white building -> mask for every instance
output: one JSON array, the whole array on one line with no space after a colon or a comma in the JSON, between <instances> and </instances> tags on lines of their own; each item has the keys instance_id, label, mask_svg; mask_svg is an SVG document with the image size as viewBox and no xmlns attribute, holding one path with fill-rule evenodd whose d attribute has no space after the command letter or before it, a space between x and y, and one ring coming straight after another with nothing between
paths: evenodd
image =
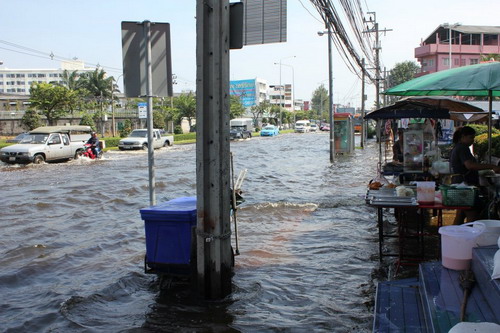
<instances>
[{"instance_id":1,"label":"white building","mask_svg":"<svg viewBox=\"0 0 500 333\"><path fill-rule=\"evenodd\" d=\"M76 71L80 73L93 71L96 69L85 67L83 61L62 61L60 69L16 69L0 68L0 93L25 95L29 95L29 90L32 83L46 83L61 82L63 71L66 70L70 72Z\"/></svg>"},{"instance_id":2,"label":"white building","mask_svg":"<svg viewBox=\"0 0 500 333\"><path fill-rule=\"evenodd\" d=\"M288 111L293 111L297 108L293 104L294 97L293 94L293 86L290 84L285 84L283 85L270 85L268 90L269 100L272 105L278 105L287 110Z\"/></svg>"}]
</instances>

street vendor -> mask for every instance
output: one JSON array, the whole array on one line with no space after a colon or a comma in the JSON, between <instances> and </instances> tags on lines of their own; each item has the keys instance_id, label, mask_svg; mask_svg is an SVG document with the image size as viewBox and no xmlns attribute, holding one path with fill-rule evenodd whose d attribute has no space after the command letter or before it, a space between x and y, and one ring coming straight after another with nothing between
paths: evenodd
<instances>
[{"instance_id":1,"label":"street vendor","mask_svg":"<svg viewBox=\"0 0 500 333\"><path fill-rule=\"evenodd\" d=\"M500 167L495 165L478 163L477 159L471 154L470 147L474 142L476 131L471 127L465 126L456 130L453 137L454 148L451 153L450 160L450 166L452 174L455 174L452 180L453 183L464 183L470 186L479 186L479 170L492 170L496 173L500 173ZM466 216L469 223L476 220L480 217L481 206L478 202L471 210L458 210L453 224L462 224Z\"/></svg>"},{"instance_id":2,"label":"street vendor","mask_svg":"<svg viewBox=\"0 0 500 333\"><path fill-rule=\"evenodd\" d=\"M397 163L403 163L404 159L404 153L403 149L404 145L403 139L404 135L404 131L403 128L398 128L398 138L394 143L393 148L392 146L393 154L393 161Z\"/></svg>"}]
</instances>

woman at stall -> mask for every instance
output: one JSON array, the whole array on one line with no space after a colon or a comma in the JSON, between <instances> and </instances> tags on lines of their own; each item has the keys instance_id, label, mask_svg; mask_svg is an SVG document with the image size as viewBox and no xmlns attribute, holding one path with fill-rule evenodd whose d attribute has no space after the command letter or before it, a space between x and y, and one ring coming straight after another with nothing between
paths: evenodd
<instances>
[{"instance_id":1,"label":"woman at stall","mask_svg":"<svg viewBox=\"0 0 500 333\"><path fill-rule=\"evenodd\" d=\"M455 175L452 179L452 183L464 183L471 186L479 186L479 170L492 170L496 173L500 173L500 167L492 164L480 164L471 152L470 147L473 144L476 133L473 127L465 126L456 130L453 137L454 148L451 153L450 160L451 173ZM457 210L457 213L455 217L454 224L458 225L463 223L466 216L468 223L479 219L481 210L482 208L480 203L477 204L469 210Z\"/></svg>"}]
</instances>

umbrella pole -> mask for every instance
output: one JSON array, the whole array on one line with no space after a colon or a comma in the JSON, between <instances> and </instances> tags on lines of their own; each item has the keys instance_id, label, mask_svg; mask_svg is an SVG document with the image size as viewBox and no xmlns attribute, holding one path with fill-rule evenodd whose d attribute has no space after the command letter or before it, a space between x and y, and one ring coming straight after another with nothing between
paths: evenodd
<instances>
[{"instance_id":1,"label":"umbrella pole","mask_svg":"<svg viewBox=\"0 0 500 333\"><path fill-rule=\"evenodd\" d=\"M489 110L488 125L488 159L489 157L488 163L491 164L492 158L491 160L492 152L491 148L492 132L492 90L489 90L488 93Z\"/></svg>"}]
</instances>

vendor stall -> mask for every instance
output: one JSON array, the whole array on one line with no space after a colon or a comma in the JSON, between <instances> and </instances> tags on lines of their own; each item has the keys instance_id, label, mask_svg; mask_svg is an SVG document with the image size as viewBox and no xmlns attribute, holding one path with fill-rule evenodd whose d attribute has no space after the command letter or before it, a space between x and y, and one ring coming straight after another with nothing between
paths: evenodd
<instances>
[{"instance_id":1,"label":"vendor stall","mask_svg":"<svg viewBox=\"0 0 500 333\"><path fill-rule=\"evenodd\" d=\"M482 109L461 101L445 98L430 97L418 98L413 97L401 100L392 105L371 112L366 115L364 119L373 119L379 121L379 128L383 127L381 122L385 122L384 128L404 128L403 141L403 161L382 160L383 156L392 156L392 154L382 153L382 140L378 140L380 144L379 165L379 173L387 175L396 175L403 172L420 173L428 172L434 163L440 166L441 173L446 173L446 168L443 168L438 144L442 128L440 120L444 119L459 120L468 119L479 120L486 115ZM385 149L392 149L385 144Z\"/></svg>"}]
</instances>

